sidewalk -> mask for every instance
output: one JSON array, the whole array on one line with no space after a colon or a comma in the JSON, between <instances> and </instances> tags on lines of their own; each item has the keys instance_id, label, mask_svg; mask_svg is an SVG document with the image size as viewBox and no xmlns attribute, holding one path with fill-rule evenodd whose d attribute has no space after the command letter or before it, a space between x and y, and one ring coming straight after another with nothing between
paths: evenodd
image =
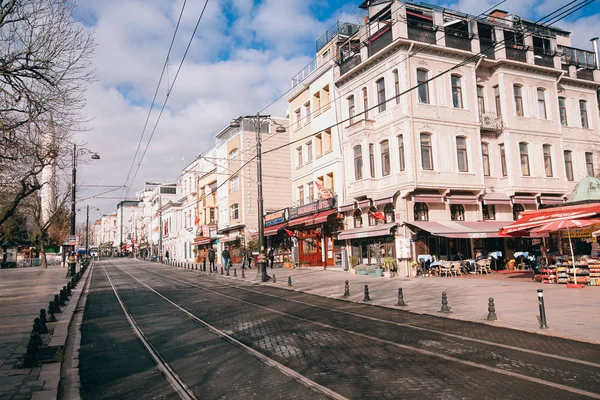
<instances>
[{"instance_id":1,"label":"sidewalk","mask_svg":"<svg viewBox=\"0 0 600 400\"><path fill-rule=\"evenodd\" d=\"M600 287L590 286L583 289L567 289L564 285L539 283L532 281L532 274L494 274L481 276L412 278L379 278L353 274L349 272L311 268L290 269L286 268L268 269L269 275L276 274L277 284L269 283L265 284L328 297L340 298L344 291L344 281L349 280L350 294L349 301L362 302L364 285L368 283L371 304L390 307L395 307L398 287L402 287L407 307L401 308L412 312L483 323L547 335L600 344ZM538 321L539 311L537 296L537 289L543 289L545 302L548 330L540 330ZM493 322L486 321L489 297L494 297L498 320ZM441 314L441 292L446 292L451 310L450 314ZM256 269L246 271L246 280L253 281L256 275ZM288 276L292 277L292 288L287 287Z\"/></svg>"},{"instance_id":2,"label":"sidewalk","mask_svg":"<svg viewBox=\"0 0 600 400\"><path fill-rule=\"evenodd\" d=\"M26 350L33 324L33 319L39 317L40 308L47 309L49 302L69 280L65 276L68 269L58 266L50 266L46 269L38 267L7 269L0 269L0 398L5 398L18 400L31 398L33 392L44 390L47 383L44 379L43 367L25 368L19 368ZM69 319L62 314L55 314L59 321ZM56 324L48 324L49 329ZM42 335L42 339L48 339L46 335Z\"/></svg>"}]
</instances>

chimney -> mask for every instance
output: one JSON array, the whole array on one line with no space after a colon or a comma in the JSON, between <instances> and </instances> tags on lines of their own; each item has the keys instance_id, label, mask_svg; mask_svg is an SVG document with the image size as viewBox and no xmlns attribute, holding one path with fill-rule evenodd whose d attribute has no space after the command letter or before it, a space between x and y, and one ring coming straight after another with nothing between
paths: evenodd
<instances>
[{"instance_id":1,"label":"chimney","mask_svg":"<svg viewBox=\"0 0 600 400\"><path fill-rule=\"evenodd\" d=\"M599 55L598 50L598 42L599 38L597 37L590 39L591 43L592 41L595 58L595 65L596 69L599 69L600 67Z\"/></svg>"},{"instance_id":2,"label":"chimney","mask_svg":"<svg viewBox=\"0 0 600 400\"><path fill-rule=\"evenodd\" d=\"M502 19L508 16L508 12L503 10L497 9L495 9L489 14L488 15L490 21L493 22L496 18L501 19Z\"/></svg>"}]
</instances>

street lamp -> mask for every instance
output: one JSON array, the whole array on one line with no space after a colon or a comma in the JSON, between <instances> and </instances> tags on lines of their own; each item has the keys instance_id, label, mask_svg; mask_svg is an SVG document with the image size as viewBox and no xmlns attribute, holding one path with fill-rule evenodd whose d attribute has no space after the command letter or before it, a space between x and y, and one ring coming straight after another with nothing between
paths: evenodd
<instances>
[{"instance_id":1,"label":"street lamp","mask_svg":"<svg viewBox=\"0 0 600 400\"><path fill-rule=\"evenodd\" d=\"M286 129L280 124L271 119L270 115L262 115L258 112L256 115L240 117L233 120L229 125L230 128L240 128L244 119L252 120L255 124L257 133L256 138L256 156L257 166L258 212L258 241L259 255L257 259L258 268L257 269L257 280L263 282L267 282L270 278L267 274L266 266L267 262L264 246L264 223L263 219L264 215L263 207L264 207L262 188L262 154L261 131L261 119L269 123L277 125L276 133L285 133Z\"/></svg>"}]
</instances>

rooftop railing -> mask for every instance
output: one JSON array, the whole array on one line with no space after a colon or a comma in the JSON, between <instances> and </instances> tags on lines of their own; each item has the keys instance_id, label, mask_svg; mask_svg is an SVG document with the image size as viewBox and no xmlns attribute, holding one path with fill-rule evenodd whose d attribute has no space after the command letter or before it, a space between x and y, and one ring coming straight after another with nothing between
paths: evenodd
<instances>
[{"instance_id":1,"label":"rooftop railing","mask_svg":"<svg viewBox=\"0 0 600 400\"><path fill-rule=\"evenodd\" d=\"M579 67L590 69L596 69L595 58L594 52L570 47L564 46L558 46L558 50L562 53L561 60L563 64L571 65L575 65Z\"/></svg>"}]
</instances>

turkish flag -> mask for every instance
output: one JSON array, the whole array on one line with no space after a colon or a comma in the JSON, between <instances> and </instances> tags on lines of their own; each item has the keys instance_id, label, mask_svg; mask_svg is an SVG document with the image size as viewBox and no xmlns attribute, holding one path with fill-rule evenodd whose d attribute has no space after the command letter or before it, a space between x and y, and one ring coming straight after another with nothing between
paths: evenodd
<instances>
[{"instance_id":1,"label":"turkish flag","mask_svg":"<svg viewBox=\"0 0 600 400\"><path fill-rule=\"evenodd\" d=\"M385 216L382 211L373 212L369 211L370 215L371 215L377 220L385 221Z\"/></svg>"},{"instance_id":2,"label":"turkish flag","mask_svg":"<svg viewBox=\"0 0 600 400\"><path fill-rule=\"evenodd\" d=\"M326 188L322 185L315 181L315 183L319 192L319 196L324 199L329 199L333 197L333 196L330 190Z\"/></svg>"},{"instance_id":3,"label":"turkish flag","mask_svg":"<svg viewBox=\"0 0 600 400\"><path fill-rule=\"evenodd\" d=\"M194 225L198 225L200 221L200 219L198 216L195 218Z\"/></svg>"},{"instance_id":4,"label":"turkish flag","mask_svg":"<svg viewBox=\"0 0 600 400\"><path fill-rule=\"evenodd\" d=\"M289 237L296 237L296 234L292 231L289 230L285 228L283 228L283 229Z\"/></svg>"}]
</instances>

